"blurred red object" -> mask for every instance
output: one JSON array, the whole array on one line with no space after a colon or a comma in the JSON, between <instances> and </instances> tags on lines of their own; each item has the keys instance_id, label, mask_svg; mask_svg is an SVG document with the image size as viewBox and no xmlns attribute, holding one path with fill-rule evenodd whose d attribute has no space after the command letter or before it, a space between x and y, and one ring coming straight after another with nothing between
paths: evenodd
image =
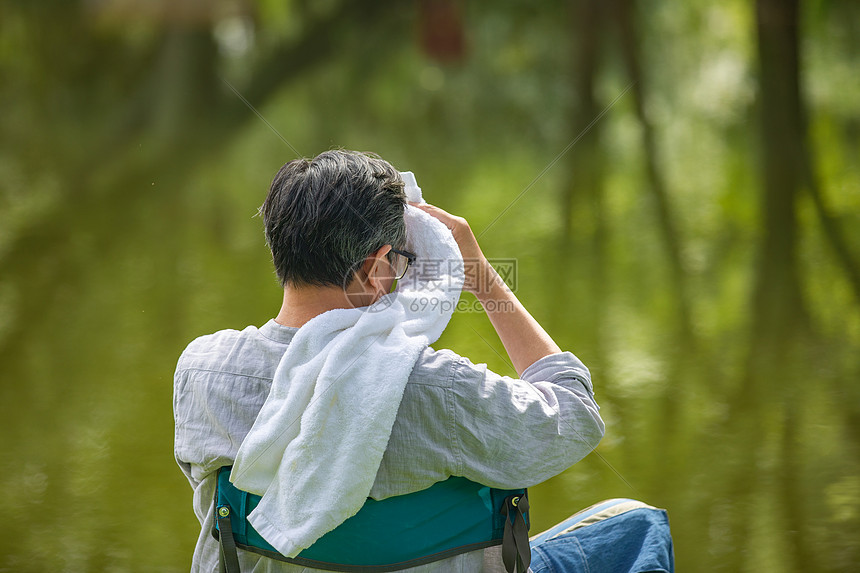
<instances>
[{"instance_id":1,"label":"blurred red object","mask_svg":"<svg viewBox=\"0 0 860 573\"><path fill-rule=\"evenodd\" d=\"M453 63L461 61L465 56L465 40L461 4L455 0L422 0L419 4L419 19L421 46L424 53L428 58L443 63Z\"/></svg>"}]
</instances>

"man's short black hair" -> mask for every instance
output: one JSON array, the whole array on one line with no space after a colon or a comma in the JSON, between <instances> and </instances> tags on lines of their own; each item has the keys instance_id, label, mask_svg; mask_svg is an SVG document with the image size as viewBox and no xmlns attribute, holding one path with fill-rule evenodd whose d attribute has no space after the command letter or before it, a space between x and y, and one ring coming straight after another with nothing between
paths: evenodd
<instances>
[{"instance_id":1,"label":"man's short black hair","mask_svg":"<svg viewBox=\"0 0 860 573\"><path fill-rule=\"evenodd\" d=\"M403 181L398 171L387 162L372 154L343 150L332 150L320 154L312 159L296 159L285 164L275 176L266 199L260 210L264 222L266 239L272 253L274 266L281 285L345 286L366 257L388 243L394 248L403 248L406 236L404 213L406 201Z\"/></svg>"}]
</instances>

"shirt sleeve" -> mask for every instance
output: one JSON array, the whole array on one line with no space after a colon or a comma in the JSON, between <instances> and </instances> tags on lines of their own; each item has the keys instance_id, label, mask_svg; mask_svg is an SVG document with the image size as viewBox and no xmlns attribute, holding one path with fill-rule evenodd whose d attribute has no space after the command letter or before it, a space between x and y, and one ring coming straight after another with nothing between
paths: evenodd
<instances>
[{"instance_id":1,"label":"shirt sleeve","mask_svg":"<svg viewBox=\"0 0 860 573\"><path fill-rule=\"evenodd\" d=\"M174 455L179 466L194 487L208 475L223 466L232 464L239 446L252 425L268 394L270 379L239 373L226 374L218 369L210 369L207 365L206 356L218 351L220 347L194 341L180 357L174 377L174 398L173 402L175 426Z\"/></svg>"},{"instance_id":2,"label":"shirt sleeve","mask_svg":"<svg viewBox=\"0 0 860 573\"><path fill-rule=\"evenodd\" d=\"M499 375L489 370L485 364L475 364L461 356L454 365L453 382L455 431L452 436L459 464L457 473L474 481L496 488L530 487L560 473L583 458L595 448L603 436L605 428L593 395L590 373L583 363L569 351L543 357L527 368L519 379Z\"/></svg>"}]
</instances>

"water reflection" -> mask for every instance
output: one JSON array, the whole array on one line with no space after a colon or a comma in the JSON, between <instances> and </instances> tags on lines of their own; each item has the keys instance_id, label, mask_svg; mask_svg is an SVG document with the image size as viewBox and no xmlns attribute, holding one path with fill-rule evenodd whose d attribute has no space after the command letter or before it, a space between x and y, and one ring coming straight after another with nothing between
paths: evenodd
<instances>
[{"instance_id":1,"label":"water reflection","mask_svg":"<svg viewBox=\"0 0 860 573\"><path fill-rule=\"evenodd\" d=\"M708 101L708 118L700 117L702 87L690 109L682 94L704 68L688 55L719 48L719 62L731 61L731 83L754 73L748 43L754 17L746 3L709 6L705 20L742 21L736 30L702 30L696 6L642 12L643 21L667 36L649 46L670 59L654 73L654 126L663 161L650 158L673 202L680 243L668 248L661 230L634 102L623 99L583 139L480 238L488 256L517 258L519 296L563 347L575 351L591 369L608 432L597 454L533 490L534 525L539 530L604 497L635 497L670 510L679 571L852 571L860 561L860 322L844 264L835 257L811 201L797 199L797 273L768 274L758 253L761 234L755 127L748 108L734 108L752 97L745 79L739 99ZM218 51L206 28L141 24L132 31L82 22L73 2L54 2L52 18L9 7L10 50L0 50L0 70L14 69L2 93L19 106L0 120L0 413L3 424L0 475L6 520L0 542L0 571L186 571L198 531L188 487L173 461L172 375L177 356L191 338L220 329L265 324L281 303L256 213L271 175L292 153L230 93L217 91ZM578 87L558 71L567 69L568 18L535 14L548 20L521 30L535 64L495 74L493 54L511 54L511 14L481 13L474 60L460 70L431 66L394 35L379 35L397 48L360 39L332 59L302 63L318 72L273 86L248 80L267 119L308 155L336 144L378 151L402 168L415 170L428 197L484 230L580 131L567 120ZM814 133L822 145L823 177L846 233L849 253L857 250L856 93L832 86L848 85L856 56L840 23L857 21L851 3L826 3L806 31L818 44L803 56L817 65ZM485 316L457 314L440 343L506 374L509 368L483 340L500 347ZM769 301L789 278L804 304L772 313ZM614 68L595 79L595 95L624 90ZM385 18L391 32L411 29L372 3L367 17ZM683 264L683 290L665 252L672 247ZM438 70L432 91L417 70ZM332 35L355 39L351 20ZM254 39L264 43L280 36L270 29ZM689 308L679 312L678 291L685 291ZM382 62L377 76L367 61Z\"/></svg>"}]
</instances>

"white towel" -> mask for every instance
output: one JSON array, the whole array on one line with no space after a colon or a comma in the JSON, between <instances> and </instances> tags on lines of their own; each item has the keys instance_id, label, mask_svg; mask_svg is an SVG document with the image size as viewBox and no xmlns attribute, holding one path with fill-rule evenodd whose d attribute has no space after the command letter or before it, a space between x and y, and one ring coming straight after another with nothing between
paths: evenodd
<instances>
[{"instance_id":1,"label":"white towel","mask_svg":"<svg viewBox=\"0 0 860 573\"><path fill-rule=\"evenodd\" d=\"M258 506L247 518L257 531L281 553L291 558L360 510L373 486L409 375L422 350L440 337L456 306L464 280L462 256L448 227L416 207L407 206L405 214L407 229L407 249L418 257L395 291L368 307L357 309L335 309L314 317L298 330L276 369L270 393L254 424L239 448L230 479L238 488L263 496ZM421 194L411 173L405 176L409 201L421 202Z\"/></svg>"}]
</instances>

